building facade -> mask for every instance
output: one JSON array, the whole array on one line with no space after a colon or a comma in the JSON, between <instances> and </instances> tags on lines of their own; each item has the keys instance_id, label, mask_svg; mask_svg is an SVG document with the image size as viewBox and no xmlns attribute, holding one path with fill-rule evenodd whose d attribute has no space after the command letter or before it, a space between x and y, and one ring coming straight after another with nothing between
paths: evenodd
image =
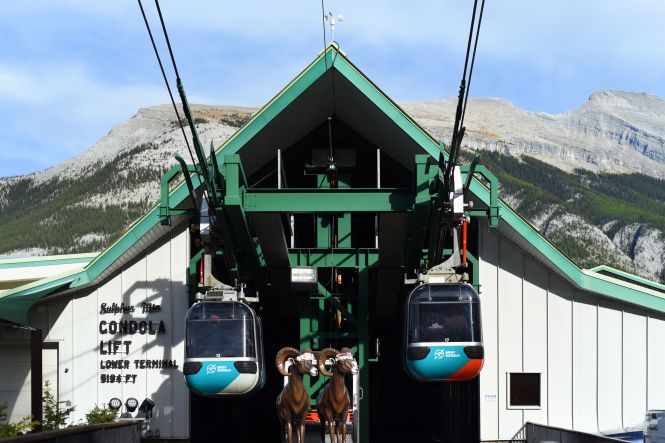
<instances>
[{"instance_id":1,"label":"building facade","mask_svg":"<svg viewBox=\"0 0 665 443\"><path fill-rule=\"evenodd\" d=\"M262 296L260 314L264 321L268 377L265 390L246 402L202 399L189 394L182 373L184 350L184 320L198 272L194 264L196 236L190 228L194 216L182 212L165 217L169 208L186 208L190 195L183 184L135 224L116 242L88 263L0 292L0 402L8 401L12 419L30 414L31 375L30 330L42 330L42 378L51 382L61 403L77 407L71 420L78 423L94 405L106 405L111 398L151 399L155 404L152 417L146 423L145 436L163 439L197 439L205 420L221 426L242 423L243 417L266 417L266 429L251 432L277 433L273 408L281 383L271 363L276 348L306 343L318 350L328 345L323 334L305 341L296 331L302 320L303 295L290 290L282 277L304 257L311 257L317 240L305 213L295 215L293 241L274 212L252 211L251 188L276 162L276 146L284 147L286 170L302 168L302 157L318 146L332 108L326 104L328 88L334 83L333 111L339 143L356 153L361 174L353 179L361 182L372 169L362 164L379 150L383 163L376 179L392 188L412 188L415 155L437 160L440 150L436 141L361 73L333 44L244 126L216 151L220 162L238 157L248 178L244 207L256 231L273 283ZM665 382L659 377L665 333L665 287L606 267L586 271L576 266L503 202L498 203L499 226L493 229L484 221L474 221L470 251L476 259L473 272L481 297L485 361L480 377L455 391L458 403L472 418L464 425L473 429L474 438L488 441L513 438L527 421L596 433L638 424L648 408L665 408ZM370 287L363 346L378 338L384 348L379 358L363 360L365 398L361 415L371 437L387 432L380 424L407 415L406 427L423 420L423 437L443 432L454 409L438 385L420 385L406 378L399 366L402 300L408 288L403 285L402 265L414 210L408 207L397 214L387 209L373 218L349 215L350 238L344 251L366 257L369 275L349 271L348 278L366 281ZM491 191L475 178L470 189L478 207L491 205ZM404 397L404 408L389 410L390 388L397 384ZM349 307L361 310L360 302L351 301ZM388 209L400 205L388 200Z\"/></svg>"}]
</instances>

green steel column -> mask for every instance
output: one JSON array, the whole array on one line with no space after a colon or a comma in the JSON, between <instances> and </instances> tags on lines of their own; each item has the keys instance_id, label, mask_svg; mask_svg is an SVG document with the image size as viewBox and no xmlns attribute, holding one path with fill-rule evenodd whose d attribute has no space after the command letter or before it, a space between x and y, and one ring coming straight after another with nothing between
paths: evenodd
<instances>
[{"instance_id":1,"label":"green steel column","mask_svg":"<svg viewBox=\"0 0 665 443\"><path fill-rule=\"evenodd\" d=\"M337 221L336 231L337 233L337 243L334 247L345 248L351 248L351 213L345 213L335 217ZM346 175L340 175L338 178L338 188L349 188L349 177Z\"/></svg>"},{"instance_id":2,"label":"green steel column","mask_svg":"<svg viewBox=\"0 0 665 443\"><path fill-rule=\"evenodd\" d=\"M360 254L360 261L358 269L358 331L359 335L358 352L358 360L360 371L360 384L363 395L360 401L359 413L360 433L360 441L363 443L369 442L370 393L369 380L369 314L369 269L366 254Z\"/></svg>"}]
</instances>

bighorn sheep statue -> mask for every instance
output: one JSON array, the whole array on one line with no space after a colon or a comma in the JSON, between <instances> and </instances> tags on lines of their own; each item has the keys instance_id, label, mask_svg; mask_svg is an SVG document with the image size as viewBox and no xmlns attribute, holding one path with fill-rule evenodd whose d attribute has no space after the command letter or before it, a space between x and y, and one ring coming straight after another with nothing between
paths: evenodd
<instances>
[{"instance_id":1,"label":"bighorn sheep statue","mask_svg":"<svg viewBox=\"0 0 665 443\"><path fill-rule=\"evenodd\" d=\"M309 348L300 353L296 348L286 347L278 352L275 362L279 373L284 376L288 376L288 382L277 398L276 402L278 415L282 425L282 435L288 437L288 443L292 443L293 428L295 428L299 443L304 443L305 427L305 418L309 407L310 399L303 382L303 375L317 376L318 372L313 362L314 356ZM291 362L287 372L286 365L287 361Z\"/></svg>"},{"instance_id":2,"label":"bighorn sheep statue","mask_svg":"<svg viewBox=\"0 0 665 443\"><path fill-rule=\"evenodd\" d=\"M330 435L330 443L339 443L346 442L346 425L350 402L349 394L345 384L345 375L349 373L353 375L358 374L358 365L349 348L344 348L340 351L332 348L326 348L320 352L318 360L319 372L324 375L331 378L324 388L320 392L316 404L321 426L321 442L325 443L325 426L327 421ZM334 358L334 363L330 371L326 370L325 363L330 358Z\"/></svg>"}]
</instances>

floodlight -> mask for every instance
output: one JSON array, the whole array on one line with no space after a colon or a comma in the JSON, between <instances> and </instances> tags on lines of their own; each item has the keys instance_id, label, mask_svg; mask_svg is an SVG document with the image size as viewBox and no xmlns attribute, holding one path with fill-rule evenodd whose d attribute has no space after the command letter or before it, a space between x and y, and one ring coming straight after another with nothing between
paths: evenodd
<instances>
[{"instance_id":1,"label":"floodlight","mask_svg":"<svg viewBox=\"0 0 665 443\"><path fill-rule=\"evenodd\" d=\"M122 406L122 402L119 398L115 398L115 397L111 399L110 400L108 404L109 408L110 408L114 410L118 410Z\"/></svg>"},{"instance_id":2,"label":"floodlight","mask_svg":"<svg viewBox=\"0 0 665 443\"><path fill-rule=\"evenodd\" d=\"M126 408L128 412L134 412L138 406L139 404L137 399L132 397L131 397L126 400L125 405Z\"/></svg>"}]
</instances>

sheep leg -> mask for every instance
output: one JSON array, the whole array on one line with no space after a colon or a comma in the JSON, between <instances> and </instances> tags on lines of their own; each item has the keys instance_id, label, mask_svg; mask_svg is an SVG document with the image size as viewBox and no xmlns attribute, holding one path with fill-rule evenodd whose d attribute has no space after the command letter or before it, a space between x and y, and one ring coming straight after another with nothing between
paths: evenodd
<instances>
[{"instance_id":1,"label":"sheep leg","mask_svg":"<svg viewBox=\"0 0 665 443\"><path fill-rule=\"evenodd\" d=\"M288 443L292 443L292 434L293 432L291 420L289 418L286 425L287 429Z\"/></svg>"},{"instance_id":2,"label":"sheep leg","mask_svg":"<svg viewBox=\"0 0 665 443\"><path fill-rule=\"evenodd\" d=\"M300 438L299 442L301 443L305 443L305 427L304 418L300 426Z\"/></svg>"},{"instance_id":3,"label":"sheep leg","mask_svg":"<svg viewBox=\"0 0 665 443\"><path fill-rule=\"evenodd\" d=\"M346 427L348 412L348 408L346 411L341 414L340 415L340 422L342 438L342 443L346 443L347 425Z\"/></svg>"},{"instance_id":4,"label":"sheep leg","mask_svg":"<svg viewBox=\"0 0 665 443\"><path fill-rule=\"evenodd\" d=\"M331 418L328 422L330 438L330 443L334 443L336 440L336 435L334 427L334 419ZM333 440L333 437L335 437L335 440Z\"/></svg>"}]
</instances>

